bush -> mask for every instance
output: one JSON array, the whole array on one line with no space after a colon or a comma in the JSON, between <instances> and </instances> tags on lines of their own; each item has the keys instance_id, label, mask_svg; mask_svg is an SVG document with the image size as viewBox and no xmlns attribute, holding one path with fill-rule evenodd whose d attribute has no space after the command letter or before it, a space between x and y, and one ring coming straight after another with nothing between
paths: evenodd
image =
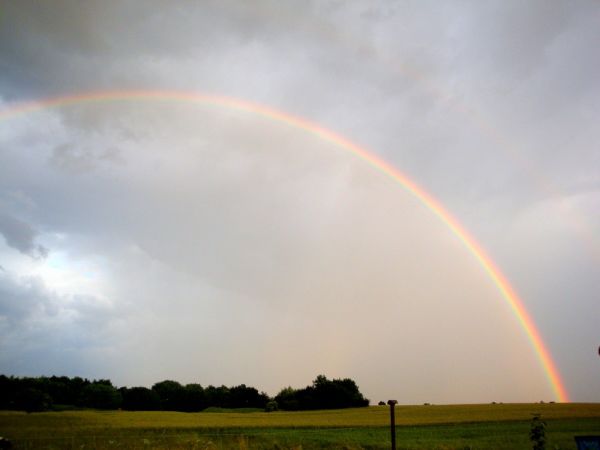
<instances>
[{"instance_id":1,"label":"bush","mask_svg":"<svg viewBox=\"0 0 600 450\"><path fill-rule=\"evenodd\" d=\"M265 409L266 412L271 412L276 411L278 410L278 406L277 402L273 400L274 401L270 401L266 404Z\"/></svg>"},{"instance_id":2,"label":"bush","mask_svg":"<svg viewBox=\"0 0 600 450\"><path fill-rule=\"evenodd\" d=\"M545 450L545 433L546 423L541 420L541 414L535 414L531 422L531 426L529 436L533 444L533 450Z\"/></svg>"}]
</instances>

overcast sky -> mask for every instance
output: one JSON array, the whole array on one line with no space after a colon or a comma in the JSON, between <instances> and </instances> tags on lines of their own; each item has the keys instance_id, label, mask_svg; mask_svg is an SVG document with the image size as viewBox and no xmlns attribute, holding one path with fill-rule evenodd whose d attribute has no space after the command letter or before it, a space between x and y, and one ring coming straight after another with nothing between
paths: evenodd
<instances>
[{"instance_id":1,"label":"overcast sky","mask_svg":"<svg viewBox=\"0 0 600 450\"><path fill-rule=\"evenodd\" d=\"M552 389L524 331L486 272L445 224L399 184L341 148L284 123L222 105L169 100L127 99L53 107L0 120L0 373L18 375L71 375L111 379L118 385L148 385L164 379L211 384L249 384L274 395L284 386L305 387L319 374L353 378L371 401L398 399L400 403L438 403L554 400ZM600 6L596 1L371 2L367 1L50 1L0 1L0 112L24 101L107 90L182 90L223 95L262 104L322 125L385 159L438 199L485 249L522 298L557 365L572 401L600 401L599 315L600 269Z\"/></svg>"}]
</instances>

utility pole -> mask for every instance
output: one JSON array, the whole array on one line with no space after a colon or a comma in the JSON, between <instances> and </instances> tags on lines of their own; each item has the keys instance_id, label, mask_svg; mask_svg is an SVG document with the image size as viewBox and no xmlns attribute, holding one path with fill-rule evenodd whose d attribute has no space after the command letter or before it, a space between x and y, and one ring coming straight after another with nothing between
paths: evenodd
<instances>
[{"instance_id":1,"label":"utility pole","mask_svg":"<svg viewBox=\"0 0 600 450\"><path fill-rule=\"evenodd\" d=\"M395 425L395 406L398 402L395 400L388 400L387 404L390 406L390 416L391 438L391 450L396 450L396 435L395 430L396 432Z\"/></svg>"}]
</instances>

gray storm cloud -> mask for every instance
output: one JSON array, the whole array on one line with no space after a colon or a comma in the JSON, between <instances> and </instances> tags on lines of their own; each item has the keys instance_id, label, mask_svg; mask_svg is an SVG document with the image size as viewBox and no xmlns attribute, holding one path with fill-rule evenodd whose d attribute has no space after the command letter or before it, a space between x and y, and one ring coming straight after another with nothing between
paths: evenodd
<instances>
[{"instance_id":1,"label":"gray storm cloud","mask_svg":"<svg viewBox=\"0 0 600 450\"><path fill-rule=\"evenodd\" d=\"M24 254L34 257L47 257L48 250L43 246L35 243L36 231L30 225L23 221L6 214L0 214L0 232L8 245Z\"/></svg>"},{"instance_id":2,"label":"gray storm cloud","mask_svg":"<svg viewBox=\"0 0 600 450\"><path fill-rule=\"evenodd\" d=\"M164 367L185 377L200 376L209 382L234 382L242 364L257 368L244 370L250 381L275 391L282 377L298 383L320 369L340 375L347 371L359 374L366 388L379 397L386 394L371 377L389 353L389 342L398 341L397 359L385 363L392 372L410 365L402 379L413 386L423 382L431 398L476 399L489 394L489 385L476 381L497 372L504 373L494 388L506 395L545 395L524 372L539 372L523 333L519 331L491 282L453 235L421 204L403 192L401 187L335 146L303 132L250 115L194 104L140 105L128 101L128 107L106 105L94 116L98 129L88 127L89 115L80 113L96 105L71 106L67 129L57 135L69 142L75 135L80 148L89 148L99 140L109 147L120 143L121 162L77 168L54 164L56 144L50 141L32 154L14 152L9 157L37 162L37 188L28 191L39 207L53 247L69 256L66 261L49 262L60 273L47 275L47 283L62 283L60 275L81 260L100 261L80 273L105 279L89 302L76 295L57 301L65 311L75 311L66 329L78 333L94 355L106 337L97 327L88 326L79 312L104 298L118 308L106 310L105 321L116 323L112 342L120 342L105 360L110 371L132 382L139 376L134 367L144 366L143 382L169 375ZM467 379L472 387L468 393L456 388ZM404 397L417 402L422 394L403 393ZM432 372L431 378L423 378L423 371ZM444 371L443 380L432 374ZM110 122L122 132L114 134ZM51 240L53 232L63 237Z\"/></svg>"},{"instance_id":3,"label":"gray storm cloud","mask_svg":"<svg viewBox=\"0 0 600 450\"><path fill-rule=\"evenodd\" d=\"M11 329L0 353L0 372L30 374L53 372L112 378L118 383L141 384L168 378L217 384L248 383L273 393L285 384L305 385L318 373L354 377L371 399L398 397L406 402L519 401L550 399L553 395L530 343L492 281L442 221L395 182L334 145L289 125L219 105L128 99L67 105L27 114L0 116L0 283L0 324ZM217 2L183 3L122 1L4 2L0 16L0 110L20 101L103 90L151 89L197 91L242 98L306 118L339 133L388 161L440 200L479 241L521 295L559 367L573 400L598 401L598 367L596 330L600 177L598 114L600 69L593 44L599 40L598 4L588 0L567 6L554 2L420 3L398 2ZM53 330L48 343L31 329ZM70 350L58 355L50 349L64 342Z\"/></svg>"}]
</instances>

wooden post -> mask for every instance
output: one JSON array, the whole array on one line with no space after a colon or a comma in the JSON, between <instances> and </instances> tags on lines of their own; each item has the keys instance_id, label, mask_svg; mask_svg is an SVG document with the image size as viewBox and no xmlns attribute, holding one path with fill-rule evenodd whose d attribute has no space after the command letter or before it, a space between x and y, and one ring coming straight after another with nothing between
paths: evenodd
<instances>
[{"instance_id":1,"label":"wooden post","mask_svg":"<svg viewBox=\"0 0 600 450\"><path fill-rule=\"evenodd\" d=\"M390 405L390 416L391 438L391 450L396 450L395 416L395 406L398 402L395 400L388 400L387 404Z\"/></svg>"}]
</instances>

